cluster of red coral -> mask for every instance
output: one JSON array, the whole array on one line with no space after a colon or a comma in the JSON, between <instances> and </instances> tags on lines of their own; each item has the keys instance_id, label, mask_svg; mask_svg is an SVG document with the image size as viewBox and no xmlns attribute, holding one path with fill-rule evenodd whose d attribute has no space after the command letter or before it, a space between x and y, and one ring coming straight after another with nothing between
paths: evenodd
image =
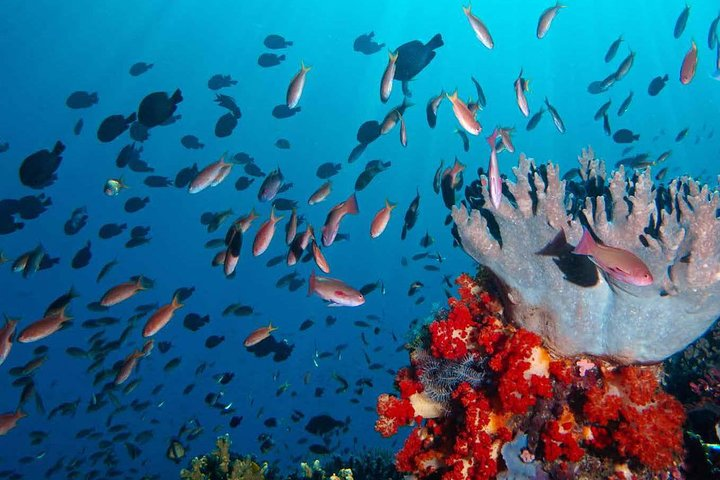
<instances>
[{"instance_id":1,"label":"cluster of red coral","mask_svg":"<svg viewBox=\"0 0 720 480\"><path fill-rule=\"evenodd\" d=\"M682 427L685 417L681 403L662 391L655 371L647 367L602 368L586 359L574 363L572 359L552 358L536 334L513 326L503 321L501 304L470 276L462 275L455 281L459 286L459 298L450 298L448 311L428 325L429 343L426 348L434 358L457 361L471 355L487 359L488 373L493 380L486 386L474 389L467 383L460 383L455 389L445 415L432 419L424 419L413 406L425 389L419 380L423 366L421 361L400 371L396 380L400 393L399 398L384 394L380 396L377 407L379 418L375 428L385 437L395 434L400 426L416 425L395 459L398 470L423 478L439 474L443 480L492 479L505 468L499 449L517 433L532 426L537 429L533 451L535 459L567 469L568 465L581 462L586 455L629 462L635 470L660 471L672 468L683 456Z\"/></svg>"}]
</instances>

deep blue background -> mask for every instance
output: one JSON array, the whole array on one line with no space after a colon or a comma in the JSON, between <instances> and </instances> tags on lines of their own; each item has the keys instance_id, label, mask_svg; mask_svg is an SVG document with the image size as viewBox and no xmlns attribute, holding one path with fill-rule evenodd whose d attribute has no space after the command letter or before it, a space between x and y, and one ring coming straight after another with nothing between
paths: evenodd
<instances>
[{"instance_id":1,"label":"deep blue background","mask_svg":"<svg viewBox=\"0 0 720 480\"><path fill-rule=\"evenodd\" d=\"M102 430L111 407L92 415L83 412L94 391L86 362L65 355L67 346L81 346L93 332L79 327L83 320L103 316L84 309L113 285L140 273L156 280L156 287L109 311L125 321L137 305L152 302L167 303L176 287L195 285L197 291L156 340L174 343L167 355L156 351L140 365L141 386L121 401L150 400L155 405L139 416L129 412L114 417L135 433L148 428L153 417L161 422L141 458L131 463L122 445L115 446L121 465L173 479L178 468L163 456L169 440L185 420L198 417L206 432L189 446L190 457L209 450L217 434L226 432L229 419L202 403L206 393L219 390L210 376L230 369L238 375L223 391L245 420L232 434L235 451L258 453L257 434L269 430L278 446L263 458L313 457L295 442L307 433L288 418L294 407L310 415L352 416L349 432L332 445L395 448L396 439L383 442L373 430L374 416L363 408L373 406L378 393L391 390L392 376L383 370L368 371L363 352L394 370L407 363L406 355L395 351L402 343L410 321L445 303L441 277L475 269L470 259L450 244L442 201L432 193L432 178L441 157L449 163L456 154L467 165L466 184L488 160L485 138L472 138L470 154L463 151L448 101L441 105L437 129L430 131L425 121L424 103L441 90L460 89L461 97L476 96L470 75L480 80L489 103L479 117L487 136L496 124L518 126L514 141L518 152L571 169L581 148L589 144L612 165L624 147L613 143L591 116L610 97L612 128L630 128L642 136L633 153L674 150L668 164L672 175L689 173L714 182L718 145L715 130L720 91L709 75L714 70L715 54L707 48L707 29L716 14L710 2L694 2L685 35L675 41L671 31L684 2L568 2L543 41L534 38L538 14L552 2L486 1L474 7L491 31L497 47L490 52L476 40L457 2L366 1L356 5L334 2L169 2L132 0L120 2L6 1L0 20L0 139L12 145L0 158L2 199L37 193L19 184L16 170L24 157L61 139L67 146L56 184L44 190L54 202L49 211L17 233L0 238L0 247L11 259L41 243L61 264L25 280L5 265L0 270L2 312L23 318L20 329L40 316L49 302L72 285L83 295L71 305L76 324L40 343L50 346L50 359L34 377L47 408L81 397L81 412L73 419L58 416L49 422L28 405L29 417L0 442L0 469L14 469L33 479L63 455L69 459L87 456L98 446L73 439L78 429L94 426ZM194 196L176 188L151 189L143 185L143 175L116 169L115 156L129 140L127 134L110 144L100 144L94 136L98 123L109 114L132 112L147 92L183 90L182 120L171 126L153 129L141 155L159 174L173 178L178 170L195 162L204 167L226 150L249 152L266 172L278 166L295 186L287 195L301 202L301 211L318 230L331 206L346 198L368 159L392 160L393 166L358 195L360 215L344 219L341 230L351 237L325 250L333 275L357 287L382 278L388 294L372 293L363 307L328 309L319 299L274 288L278 278L292 271L284 266L266 268L269 258L285 254L283 221L270 250L258 259L248 254L252 235L270 210L255 199L259 182L243 193L232 188L241 171L238 167L222 185ZM368 57L352 51L354 37L372 30L391 48L416 38L426 41L439 31L446 42L431 65L411 85L416 106L405 113L410 146L401 148L396 131L372 144L358 163L346 164L359 124L368 119L381 120L390 107L403 99L398 83L387 106L378 102L379 81L387 61L385 50ZM226 227L209 236L199 221L201 213L232 208L237 217L254 206L262 217L246 239L236 279L227 280L209 265L213 253L202 246L208 239L222 236ZM231 74L239 83L221 92L235 97L244 115L231 138L218 139L213 136L214 121L225 111L215 105L206 81L215 73ZM564 118L568 133L559 135L548 116L530 133L515 103L512 85L521 67L531 81L530 110L536 112L546 95ZM280 328L273 336L296 345L290 359L282 364L249 355L240 344L250 331L271 321ZM312 66L301 103L302 113L280 121L271 116L272 107L284 102L286 87L302 61ZM33 346L16 344L0 372L0 412L13 411L19 394L6 371L31 359ZM421 252L419 240L427 230L437 239L431 250L447 257L440 273L426 272L419 261L402 268L399 258ZM257 66L265 35L277 33L294 42L283 65L267 69ZM344 163L327 202L308 208L306 198L323 182L314 176L317 166L328 161ZM603 95L588 95L587 84L612 73L631 47L638 54L629 75ZM386 233L376 241L368 238L369 223L386 198L399 203ZM376 384L354 406L351 391L335 396L334 371L353 382L371 376ZM680 65L693 37L698 44L700 63L692 85L679 83ZM418 187L422 198L418 223L405 242L398 240L403 215ZM100 103L83 112L66 108L64 99L74 90L98 91ZM68 238L61 228L73 209L86 205L91 219L82 233ZM151 225L151 244L127 251L123 245L134 225ZM365 330L371 346L363 347L353 321L379 314L380 335ZM105 179L123 174L131 189L112 199L101 193ZM191 311L212 316L211 323L195 334L182 327L182 318ZM69 268L72 255L91 239L93 262L82 271ZM234 301L254 305L255 317L221 317L222 310ZM128 223L128 233L102 241L96 231L106 222ZM150 205L136 215L123 212L124 200L135 195L151 197ZM646 95L650 79L668 72L671 81L656 99ZM405 293L414 280L424 281L426 302L418 306ZM104 367L142 345L139 328ZM610 43L622 33L625 40L614 61L606 65L602 59ZM203 150L187 151L178 141L184 134L196 134L206 146ZM350 346L341 354L312 365L314 351L333 351L342 342ZM100 267L115 257L121 262L99 286L94 282ZM147 74L131 78L127 69L138 60L156 64ZM28 432L49 431L49 439L37 448L29 445ZM617 119L617 109L630 90L636 94L628 113ZM518 154L501 154L501 170L510 175ZM204 349L205 338L213 333L227 337L215 350ZM161 368L175 356L182 356L182 366L166 375ZM30 465L17 465L19 457L47 453ZM277 138L288 138L293 148L284 152L273 145ZM212 364L203 377L194 377L195 366L204 361ZM73 124L82 116L86 126L79 138L72 134ZM261 423L268 417L278 417L281 426L268 430ZM309 318L316 322L310 330L298 332L299 323ZM690 126L688 138L676 145L674 135ZM112 339L125 327L121 322L105 334ZM278 398L275 389L286 381L292 386ZM296 270L307 278L312 266L303 263ZM189 396L180 393L191 381L198 385ZM324 316L337 315L338 322L328 329ZM149 399L152 388L163 382L161 394ZM317 386L327 388L322 399L312 396ZM302 384L306 371L312 374L309 385Z\"/></svg>"}]
</instances>

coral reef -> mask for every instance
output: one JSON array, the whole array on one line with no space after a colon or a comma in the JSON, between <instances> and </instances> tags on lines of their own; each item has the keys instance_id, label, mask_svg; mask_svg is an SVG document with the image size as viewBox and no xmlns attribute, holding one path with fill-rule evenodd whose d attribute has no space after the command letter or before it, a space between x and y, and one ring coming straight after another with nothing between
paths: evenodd
<instances>
[{"instance_id":1,"label":"coral reef","mask_svg":"<svg viewBox=\"0 0 720 480\"><path fill-rule=\"evenodd\" d=\"M465 274L455 280L459 287L459 298L449 298L448 310L441 310L414 344L410 356L411 366L399 371L396 378L397 396L383 394L378 397L376 430L384 437L394 435L403 425L413 428L395 459L397 470L420 479L455 480L505 478L595 478L640 479L663 478L679 473L684 455L683 428L685 414L682 404L660 387L661 366L619 366L598 358L557 356L545 347L539 335L505 320L503 307L491 284L480 282Z\"/></svg>"},{"instance_id":2,"label":"coral reef","mask_svg":"<svg viewBox=\"0 0 720 480\"><path fill-rule=\"evenodd\" d=\"M190 470L184 469L180 472L181 479L186 480L264 480L267 466L261 467L250 458L240 458L229 450L231 443L228 435L218 437L216 444L217 449L208 455L194 458L191 463Z\"/></svg>"},{"instance_id":3,"label":"coral reef","mask_svg":"<svg viewBox=\"0 0 720 480\"><path fill-rule=\"evenodd\" d=\"M676 179L666 186L653 184L649 169L628 179L622 166L607 179L605 164L589 149L580 156L580 181L561 180L555 164L539 165L521 155L519 165L514 171L516 184L506 180L500 207L494 210L488 202L487 180L484 176L465 190L469 207L454 208L452 213L463 248L474 259L492 271L502 284L506 315L517 325L540 335L550 348L562 355L588 354L602 356L624 364L658 362L681 350L705 332L720 314L720 222L717 217L718 194L688 177ZM632 252L648 266L654 278L653 285L643 287L611 282L588 258L572 254L570 244L576 244L581 236L583 223L605 244ZM562 242L561 231L568 241Z\"/></svg>"}]
</instances>

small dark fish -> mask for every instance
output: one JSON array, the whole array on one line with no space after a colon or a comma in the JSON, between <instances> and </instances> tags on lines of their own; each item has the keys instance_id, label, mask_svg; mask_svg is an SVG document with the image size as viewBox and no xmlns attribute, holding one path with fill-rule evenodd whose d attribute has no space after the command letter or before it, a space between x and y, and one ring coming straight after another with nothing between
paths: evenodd
<instances>
[{"instance_id":1,"label":"small dark fish","mask_svg":"<svg viewBox=\"0 0 720 480\"><path fill-rule=\"evenodd\" d=\"M280 138L276 140L275 145L277 148L282 149L290 149L291 147L290 143L287 139L281 138Z\"/></svg>"},{"instance_id":2,"label":"small dark fish","mask_svg":"<svg viewBox=\"0 0 720 480\"><path fill-rule=\"evenodd\" d=\"M234 98L227 95L221 94L216 94L215 102L221 107L228 109L230 113L234 116L236 120L241 118L242 114L240 109L234 99Z\"/></svg>"},{"instance_id":3,"label":"small dark fish","mask_svg":"<svg viewBox=\"0 0 720 480\"><path fill-rule=\"evenodd\" d=\"M338 174L342 167L340 163L327 162L322 164L317 168L316 172L316 176L321 179L327 179Z\"/></svg>"},{"instance_id":4,"label":"small dark fish","mask_svg":"<svg viewBox=\"0 0 720 480\"><path fill-rule=\"evenodd\" d=\"M134 227L133 227L130 233L133 238L145 237L146 236L150 233L151 227L149 226L136 226Z\"/></svg>"},{"instance_id":5,"label":"small dark fish","mask_svg":"<svg viewBox=\"0 0 720 480\"><path fill-rule=\"evenodd\" d=\"M613 134L613 140L617 143L631 143L635 141L639 140L640 136L639 134L635 134L631 131L627 129L620 129Z\"/></svg>"},{"instance_id":6,"label":"small dark fish","mask_svg":"<svg viewBox=\"0 0 720 480\"><path fill-rule=\"evenodd\" d=\"M685 8L681 12L676 21L673 34L675 39L678 39L683 33L686 27L686 26L690 11L690 6L686 4Z\"/></svg>"},{"instance_id":7,"label":"small dark fish","mask_svg":"<svg viewBox=\"0 0 720 480\"><path fill-rule=\"evenodd\" d=\"M610 105L611 107L612 100L609 100L601 106L597 111L594 116L594 120L599 120L608 112Z\"/></svg>"},{"instance_id":8,"label":"small dark fish","mask_svg":"<svg viewBox=\"0 0 720 480\"><path fill-rule=\"evenodd\" d=\"M661 90L665 87L665 85L669 78L668 73L663 76L658 76L654 78L650 83L648 87L648 94L651 96L655 96L659 94Z\"/></svg>"},{"instance_id":9,"label":"small dark fish","mask_svg":"<svg viewBox=\"0 0 720 480\"><path fill-rule=\"evenodd\" d=\"M123 224L109 223L102 226L99 231L99 237L103 239L108 239L119 235L127 228L127 224L123 223Z\"/></svg>"},{"instance_id":10,"label":"small dark fish","mask_svg":"<svg viewBox=\"0 0 720 480\"><path fill-rule=\"evenodd\" d=\"M482 108L486 108L486 98L484 94L484 92L481 86L477 80L473 77L471 77L471 81L472 81L476 89L477 97L477 101L478 105Z\"/></svg>"},{"instance_id":11,"label":"small dark fish","mask_svg":"<svg viewBox=\"0 0 720 480\"><path fill-rule=\"evenodd\" d=\"M64 227L64 232L68 235L74 235L78 233L87 224L88 218L87 211L86 207L79 207L72 211L70 218L65 222Z\"/></svg>"},{"instance_id":12,"label":"small dark fish","mask_svg":"<svg viewBox=\"0 0 720 480\"><path fill-rule=\"evenodd\" d=\"M119 263L117 260L113 260L104 265L98 274L97 278L96 279L96 283L98 283L108 274L111 269Z\"/></svg>"},{"instance_id":13,"label":"small dark fish","mask_svg":"<svg viewBox=\"0 0 720 480\"><path fill-rule=\"evenodd\" d=\"M83 109L88 108L98 103L99 100L97 92L92 93L85 91L75 91L68 96L66 100L66 106L72 109Z\"/></svg>"},{"instance_id":14,"label":"small dark fish","mask_svg":"<svg viewBox=\"0 0 720 480\"><path fill-rule=\"evenodd\" d=\"M359 36L354 40L353 46L353 50L357 52L362 53L366 55L370 55L378 52L386 45L383 43L379 44L373 40L374 36L374 32L370 32Z\"/></svg>"},{"instance_id":15,"label":"small dark fish","mask_svg":"<svg viewBox=\"0 0 720 480\"><path fill-rule=\"evenodd\" d=\"M131 197L125 202L124 209L127 213L133 213L137 212L145 207L151 199L147 196L143 198L139 197Z\"/></svg>"},{"instance_id":16,"label":"small dark fish","mask_svg":"<svg viewBox=\"0 0 720 480\"><path fill-rule=\"evenodd\" d=\"M75 124L73 128L73 132L75 136L79 135L82 131L84 125L84 121L81 117Z\"/></svg>"},{"instance_id":17,"label":"small dark fish","mask_svg":"<svg viewBox=\"0 0 720 480\"><path fill-rule=\"evenodd\" d=\"M135 77L147 72L149 70L155 65L144 62L137 62L130 67L129 72L130 75Z\"/></svg>"},{"instance_id":18,"label":"small dark fish","mask_svg":"<svg viewBox=\"0 0 720 480\"><path fill-rule=\"evenodd\" d=\"M178 188L185 189L195 178L199 172L197 165L198 164L194 164L190 167L186 167L180 170L177 174L173 183Z\"/></svg>"},{"instance_id":19,"label":"small dark fish","mask_svg":"<svg viewBox=\"0 0 720 480\"><path fill-rule=\"evenodd\" d=\"M311 452L318 455L322 455L329 454L330 450L325 446L320 444L311 444L309 448L310 452Z\"/></svg>"},{"instance_id":20,"label":"small dark fish","mask_svg":"<svg viewBox=\"0 0 720 480\"><path fill-rule=\"evenodd\" d=\"M92 255L91 250L91 243L89 240L86 245L76 252L71 262L72 269L78 269L86 267L89 263L91 259Z\"/></svg>"},{"instance_id":21,"label":"small dark fish","mask_svg":"<svg viewBox=\"0 0 720 480\"><path fill-rule=\"evenodd\" d=\"M679 142L685 139L689 132L689 128L685 128L682 130L676 135L675 140L677 142Z\"/></svg>"},{"instance_id":22,"label":"small dark fish","mask_svg":"<svg viewBox=\"0 0 720 480\"><path fill-rule=\"evenodd\" d=\"M635 52L631 51L625 59L621 63L618 68L616 72L607 77L603 82L606 86L608 88L614 83L620 80L626 76L629 71L634 63Z\"/></svg>"},{"instance_id":23,"label":"small dark fish","mask_svg":"<svg viewBox=\"0 0 720 480\"><path fill-rule=\"evenodd\" d=\"M286 59L286 55L279 55L272 53L263 53L258 57L257 61L258 65L262 67L267 68L279 65Z\"/></svg>"},{"instance_id":24,"label":"small dark fish","mask_svg":"<svg viewBox=\"0 0 720 480\"><path fill-rule=\"evenodd\" d=\"M411 230L414 226L417 220L419 213L419 207L420 199L419 190L418 190L415 197L409 206L404 218L404 223L401 234L401 239L404 240L407 236L407 232Z\"/></svg>"},{"instance_id":25,"label":"small dark fish","mask_svg":"<svg viewBox=\"0 0 720 480\"><path fill-rule=\"evenodd\" d=\"M19 175L21 183L29 188L42 189L51 185L57 180L56 172L62 161L62 154L65 150L65 146L61 141L57 141L52 150L42 149L26 157L22 162L19 168Z\"/></svg>"},{"instance_id":26,"label":"small dark fish","mask_svg":"<svg viewBox=\"0 0 720 480\"><path fill-rule=\"evenodd\" d=\"M634 95L632 91L629 94L622 103L619 108L617 114L618 116L622 116L628 109L632 101Z\"/></svg>"},{"instance_id":27,"label":"small dark fish","mask_svg":"<svg viewBox=\"0 0 720 480\"><path fill-rule=\"evenodd\" d=\"M182 360L181 357L175 357L166 363L164 367L163 366L163 371L167 373L173 370L179 366Z\"/></svg>"},{"instance_id":28,"label":"small dark fish","mask_svg":"<svg viewBox=\"0 0 720 480\"><path fill-rule=\"evenodd\" d=\"M271 34L266 37L263 42L264 46L270 49L283 49L293 45L293 41L288 41L283 37L279 35L275 34Z\"/></svg>"},{"instance_id":29,"label":"small dark fish","mask_svg":"<svg viewBox=\"0 0 720 480\"><path fill-rule=\"evenodd\" d=\"M149 128L136 121L130 125L129 132L130 137L135 141L140 142L144 142L148 140L150 136Z\"/></svg>"},{"instance_id":30,"label":"small dark fish","mask_svg":"<svg viewBox=\"0 0 720 480\"><path fill-rule=\"evenodd\" d=\"M235 183L235 188L239 191L243 191L247 189L247 188L251 186L255 179L250 179L249 177L245 176L240 176Z\"/></svg>"},{"instance_id":31,"label":"small dark fish","mask_svg":"<svg viewBox=\"0 0 720 480\"><path fill-rule=\"evenodd\" d=\"M546 110L542 108L532 116L528 122L526 128L527 132L533 130L537 126Z\"/></svg>"},{"instance_id":32,"label":"small dark fish","mask_svg":"<svg viewBox=\"0 0 720 480\"><path fill-rule=\"evenodd\" d=\"M297 107L290 108L284 103L274 107L272 111L272 116L278 119L283 119L288 118L293 116L297 113L301 111L301 107L297 106Z\"/></svg>"},{"instance_id":33,"label":"small dark fish","mask_svg":"<svg viewBox=\"0 0 720 480\"><path fill-rule=\"evenodd\" d=\"M672 153L672 150L668 150L660 154L656 160L655 159L654 165L657 165L665 161L669 158Z\"/></svg>"},{"instance_id":34,"label":"small dark fish","mask_svg":"<svg viewBox=\"0 0 720 480\"><path fill-rule=\"evenodd\" d=\"M225 337L223 336L212 335L207 338L205 342L205 347L209 349L212 349L216 347L222 343L225 339Z\"/></svg>"},{"instance_id":35,"label":"small dark fish","mask_svg":"<svg viewBox=\"0 0 720 480\"><path fill-rule=\"evenodd\" d=\"M664 167L656 174L655 179L658 181L663 181L668 171L668 167Z\"/></svg>"},{"instance_id":36,"label":"small dark fish","mask_svg":"<svg viewBox=\"0 0 720 480\"><path fill-rule=\"evenodd\" d=\"M374 120L370 120L363 123L358 129L356 136L357 141L362 144L367 144L371 143L378 138L381 134L381 128L380 123Z\"/></svg>"},{"instance_id":37,"label":"small dark fish","mask_svg":"<svg viewBox=\"0 0 720 480\"><path fill-rule=\"evenodd\" d=\"M209 315L202 317L195 313L191 313L185 316L183 323L183 326L189 330L194 331L198 330L205 325L210 321Z\"/></svg>"},{"instance_id":38,"label":"small dark fish","mask_svg":"<svg viewBox=\"0 0 720 480\"><path fill-rule=\"evenodd\" d=\"M291 211L299 205L297 201L284 198L277 198L273 200L272 204L275 210L282 211Z\"/></svg>"},{"instance_id":39,"label":"small dark fish","mask_svg":"<svg viewBox=\"0 0 720 480\"><path fill-rule=\"evenodd\" d=\"M603 127L604 131L607 136L610 136L612 133L611 127L609 122L609 118L607 114L603 114Z\"/></svg>"},{"instance_id":40,"label":"small dark fish","mask_svg":"<svg viewBox=\"0 0 720 480\"><path fill-rule=\"evenodd\" d=\"M237 125L238 121L236 117L231 113L229 112L220 117L217 121L215 126L214 133L218 138L222 138L230 136Z\"/></svg>"},{"instance_id":41,"label":"small dark fish","mask_svg":"<svg viewBox=\"0 0 720 480\"><path fill-rule=\"evenodd\" d=\"M136 119L136 115L134 112L126 117L120 114L112 115L104 119L99 126L96 134L99 141L105 143L111 142L125 132Z\"/></svg>"},{"instance_id":42,"label":"small dark fish","mask_svg":"<svg viewBox=\"0 0 720 480\"><path fill-rule=\"evenodd\" d=\"M457 133L461 139L462 140L463 148L464 151L467 152L469 151L470 145L468 136L465 130L455 129L455 133Z\"/></svg>"},{"instance_id":43,"label":"small dark fish","mask_svg":"<svg viewBox=\"0 0 720 480\"><path fill-rule=\"evenodd\" d=\"M623 40L622 36L619 37L619 38L614 41L613 42L610 46L604 58L605 62L605 63L609 63L612 59L613 60L617 52L619 47Z\"/></svg>"},{"instance_id":44,"label":"small dark fish","mask_svg":"<svg viewBox=\"0 0 720 480\"><path fill-rule=\"evenodd\" d=\"M426 232L426 234L422 237L420 242L420 246L424 248L428 248L434 243L434 239L433 238L429 233L430 232Z\"/></svg>"},{"instance_id":45,"label":"small dark fish","mask_svg":"<svg viewBox=\"0 0 720 480\"><path fill-rule=\"evenodd\" d=\"M555 125L557 130L561 133L565 133L566 129L563 121L556 109L551 105L545 96L545 103L549 112L550 112L553 122Z\"/></svg>"},{"instance_id":46,"label":"small dark fish","mask_svg":"<svg viewBox=\"0 0 720 480\"><path fill-rule=\"evenodd\" d=\"M718 37L717 30L718 24L720 21L720 15L719 13L711 23L709 28L707 40L708 48L715 51L718 41Z\"/></svg>"},{"instance_id":47,"label":"small dark fish","mask_svg":"<svg viewBox=\"0 0 720 480\"><path fill-rule=\"evenodd\" d=\"M209 89L214 90L219 90L222 88L229 87L237 84L239 81L232 79L230 75L215 74L208 80L207 84Z\"/></svg>"},{"instance_id":48,"label":"small dark fish","mask_svg":"<svg viewBox=\"0 0 720 480\"><path fill-rule=\"evenodd\" d=\"M235 428L240 425L243 419L243 416L233 416L230 421L229 424L229 425L231 428Z\"/></svg>"},{"instance_id":49,"label":"small dark fish","mask_svg":"<svg viewBox=\"0 0 720 480\"><path fill-rule=\"evenodd\" d=\"M179 103L183 101L181 90L177 88L171 96L166 92L154 92L147 95L141 100L138 108L137 119L139 123L149 128L152 128L163 124L173 117Z\"/></svg>"},{"instance_id":50,"label":"small dark fish","mask_svg":"<svg viewBox=\"0 0 720 480\"><path fill-rule=\"evenodd\" d=\"M135 143L133 143L125 146L121 149L116 158L115 162L117 167L121 168L125 168L129 164L140 159L140 155L143 150L142 146L136 148Z\"/></svg>"},{"instance_id":51,"label":"small dark fish","mask_svg":"<svg viewBox=\"0 0 720 480\"><path fill-rule=\"evenodd\" d=\"M181 138L181 143L185 148L190 149L203 149L205 145L199 141L198 137L191 135L186 135Z\"/></svg>"},{"instance_id":52,"label":"small dark fish","mask_svg":"<svg viewBox=\"0 0 720 480\"><path fill-rule=\"evenodd\" d=\"M303 331L308 329L314 325L314 322L310 319L306 319L308 320L303 321L299 328L300 331Z\"/></svg>"},{"instance_id":53,"label":"small dark fish","mask_svg":"<svg viewBox=\"0 0 720 480\"><path fill-rule=\"evenodd\" d=\"M172 343L167 341L160 341L162 342L158 342L158 349L160 353L164 354L168 352L171 348L172 347Z\"/></svg>"},{"instance_id":54,"label":"small dark fish","mask_svg":"<svg viewBox=\"0 0 720 480\"><path fill-rule=\"evenodd\" d=\"M156 175L150 175L144 179L143 183L149 187L156 188L162 188L174 185L173 184L173 181L167 177Z\"/></svg>"},{"instance_id":55,"label":"small dark fish","mask_svg":"<svg viewBox=\"0 0 720 480\"><path fill-rule=\"evenodd\" d=\"M347 159L348 163L353 163L360 158L366 149L367 148L367 144L360 143L354 147L349 154Z\"/></svg>"}]
</instances>

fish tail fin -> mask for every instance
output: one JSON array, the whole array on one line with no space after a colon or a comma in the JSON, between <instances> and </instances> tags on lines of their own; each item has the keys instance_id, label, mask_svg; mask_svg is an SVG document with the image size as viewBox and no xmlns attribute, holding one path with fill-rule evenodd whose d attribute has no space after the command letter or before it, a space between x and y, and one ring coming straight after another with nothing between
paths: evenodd
<instances>
[{"instance_id":1,"label":"fish tail fin","mask_svg":"<svg viewBox=\"0 0 720 480\"><path fill-rule=\"evenodd\" d=\"M180 89L176 89L176 90L171 97L171 101L175 104L179 103L183 101L183 97Z\"/></svg>"},{"instance_id":2,"label":"fish tail fin","mask_svg":"<svg viewBox=\"0 0 720 480\"><path fill-rule=\"evenodd\" d=\"M285 41L287 47L288 46L291 46L295 43L292 41Z\"/></svg>"},{"instance_id":3,"label":"fish tail fin","mask_svg":"<svg viewBox=\"0 0 720 480\"><path fill-rule=\"evenodd\" d=\"M426 46L433 50L434 50L444 45L444 42L440 33L434 35L430 41L426 44Z\"/></svg>"},{"instance_id":4,"label":"fish tail fin","mask_svg":"<svg viewBox=\"0 0 720 480\"><path fill-rule=\"evenodd\" d=\"M445 93L445 95L451 102L458 99L458 94L457 87L452 94Z\"/></svg>"},{"instance_id":5,"label":"fish tail fin","mask_svg":"<svg viewBox=\"0 0 720 480\"><path fill-rule=\"evenodd\" d=\"M271 322L268 325L268 333L272 332L276 330L278 330L279 327L274 327Z\"/></svg>"},{"instance_id":6,"label":"fish tail fin","mask_svg":"<svg viewBox=\"0 0 720 480\"><path fill-rule=\"evenodd\" d=\"M354 191L346 201L345 204L346 210L348 214L358 214L359 210L358 206L355 192Z\"/></svg>"},{"instance_id":7,"label":"fish tail fin","mask_svg":"<svg viewBox=\"0 0 720 480\"><path fill-rule=\"evenodd\" d=\"M56 155L60 155L65 149L66 148L64 144L59 140L55 143L52 153Z\"/></svg>"},{"instance_id":8,"label":"fish tail fin","mask_svg":"<svg viewBox=\"0 0 720 480\"><path fill-rule=\"evenodd\" d=\"M146 288L143 282L143 278L141 274L140 276L138 276L136 281L135 284L136 288L137 288L140 290L145 290Z\"/></svg>"},{"instance_id":9,"label":"fish tail fin","mask_svg":"<svg viewBox=\"0 0 720 480\"><path fill-rule=\"evenodd\" d=\"M303 72L307 72L311 70L312 68L312 66L309 66L305 65L303 60L301 60L301 69Z\"/></svg>"},{"instance_id":10,"label":"fish tail fin","mask_svg":"<svg viewBox=\"0 0 720 480\"><path fill-rule=\"evenodd\" d=\"M393 203L389 201L390 200L386 198L385 203L387 208L391 210L392 210L398 205L395 203Z\"/></svg>"},{"instance_id":11,"label":"fish tail fin","mask_svg":"<svg viewBox=\"0 0 720 480\"><path fill-rule=\"evenodd\" d=\"M471 13L472 6L470 2L469 2L467 6L462 6L463 12L467 15Z\"/></svg>"},{"instance_id":12,"label":"fish tail fin","mask_svg":"<svg viewBox=\"0 0 720 480\"><path fill-rule=\"evenodd\" d=\"M178 309L184 306L180 301L178 298L178 294L174 294L171 303L171 307L172 305L173 309Z\"/></svg>"},{"instance_id":13,"label":"fish tail fin","mask_svg":"<svg viewBox=\"0 0 720 480\"><path fill-rule=\"evenodd\" d=\"M398 53L397 52L393 53L392 51L389 51L388 54L390 62L395 63L398 57Z\"/></svg>"},{"instance_id":14,"label":"fish tail fin","mask_svg":"<svg viewBox=\"0 0 720 480\"><path fill-rule=\"evenodd\" d=\"M669 75L667 74L665 74L663 78L663 81L668 81L669 79Z\"/></svg>"},{"instance_id":15,"label":"fish tail fin","mask_svg":"<svg viewBox=\"0 0 720 480\"><path fill-rule=\"evenodd\" d=\"M572 252L572 253L580 255L592 255L594 250L597 245L595 241L590 233L588 229L583 226L583 231L582 236L579 242L575 247Z\"/></svg>"},{"instance_id":16,"label":"fish tail fin","mask_svg":"<svg viewBox=\"0 0 720 480\"><path fill-rule=\"evenodd\" d=\"M284 216L275 216L275 212L274 207L275 209L274 205L271 209L270 221L273 223L277 223L278 222L284 218Z\"/></svg>"},{"instance_id":17,"label":"fish tail fin","mask_svg":"<svg viewBox=\"0 0 720 480\"><path fill-rule=\"evenodd\" d=\"M315 271L312 271L309 279L307 296L311 296L315 289L316 281Z\"/></svg>"},{"instance_id":18,"label":"fish tail fin","mask_svg":"<svg viewBox=\"0 0 720 480\"><path fill-rule=\"evenodd\" d=\"M499 133L497 128L496 127L491 135L487 137L487 141L491 148L494 149L496 140Z\"/></svg>"}]
</instances>

